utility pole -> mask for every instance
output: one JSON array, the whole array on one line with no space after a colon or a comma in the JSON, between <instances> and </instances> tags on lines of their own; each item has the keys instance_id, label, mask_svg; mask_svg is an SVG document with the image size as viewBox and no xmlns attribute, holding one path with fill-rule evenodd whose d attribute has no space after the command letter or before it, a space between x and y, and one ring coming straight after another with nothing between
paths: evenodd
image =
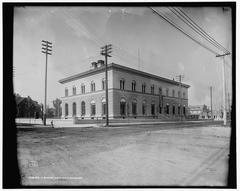
<instances>
[{"instance_id":1,"label":"utility pole","mask_svg":"<svg viewBox=\"0 0 240 191\"><path fill-rule=\"evenodd\" d=\"M110 126L109 125L109 119L108 104L108 78L107 63L107 58L112 56L109 54L112 53L112 46L111 44L107 44L109 45L105 45L104 47L101 47L101 55L104 55L105 57L105 79L106 89L105 87L106 93L106 127Z\"/></svg>"},{"instance_id":2,"label":"utility pole","mask_svg":"<svg viewBox=\"0 0 240 191\"><path fill-rule=\"evenodd\" d=\"M231 111L231 105L230 98L230 94L228 92L228 106L229 114Z\"/></svg>"},{"instance_id":3,"label":"utility pole","mask_svg":"<svg viewBox=\"0 0 240 191\"><path fill-rule=\"evenodd\" d=\"M229 118L231 121L231 107L230 94L228 92L228 106Z\"/></svg>"},{"instance_id":4,"label":"utility pole","mask_svg":"<svg viewBox=\"0 0 240 191\"><path fill-rule=\"evenodd\" d=\"M211 119L213 119L213 115L212 106L212 86L210 86L210 98L211 112Z\"/></svg>"},{"instance_id":5,"label":"utility pole","mask_svg":"<svg viewBox=\"0 0 240 191\"><path fill-rule=\"evenodd\" d=\"M216 57L222 57L223 61L223 68L222 72L223 78L223 118L224 124L225 126L227 122L226 103L226 87L225 72L225 57L226 55L230 55L230 53L226 53L221 55L216 55Z\"/></svg>"},{"instance_id":6,"label":"utility pole","mask_svg":"<svg viewBox=\"0 0 240 191\"><path fill-rule=\"evenodd\" d=\"M180 92L179 100L180 98L180 112L181 122L182 120L182 83L181 85L182 79L185 77L183 75L179 75L175 77L179 78L179 82Z\"/></svg>"},{"instance_id":7,"label":"utility pole","mask_svg":"<svg viewBox=\"0 0 240 191\"><path fill-rule=\"evenodd\" d=\"M45 74L45 89L44 104L43 119L43 123L45 127L46 124L46 107L47 91L47 61L48 55L53 55L51 54L52 52L52 43L48 41L42 40L42 54L43 52L46 56Z\"/></svg>"}]
</instances>

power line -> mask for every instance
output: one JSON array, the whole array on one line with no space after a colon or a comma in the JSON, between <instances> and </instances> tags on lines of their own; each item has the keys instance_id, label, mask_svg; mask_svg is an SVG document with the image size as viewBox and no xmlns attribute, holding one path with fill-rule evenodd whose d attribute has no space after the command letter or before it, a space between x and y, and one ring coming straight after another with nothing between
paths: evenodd
<instances>
[{"instance_id":1,"label":"power line","mask_svg":"<svg viewBox=\"0 0 240 191\"><path fill-rule=\"evenodd\" d=\"M98 46L103 45L101 44L106 44L106 40L102 40L93 36L94 35L90 35L89 31L85 31L83 28L71 14L65 11L64 10L64 15L70 18L71 20L70 19L71 24L75 25L77 26L77 30L79 30L83 32L84 33L88 32L91 40ZM116 51L114 52L119 55L118 53L120 52L120 54L125 54L123 55L130 57L128 58L132 57L132 61L133 60L137 59L137 56L135 56L130 53L127 50L120 47L114 44L112 44L112 45ZM88 27L90 26L88 25L90 24L85 23ZM146 62L141 59L142 62L145 63L146 63ZM89 27L91 28L92 28L94 27ZM119 59L121 57L120 55Z\"/></svg>"},{"instance_id":2,"label":"power line","mask_svg":"<svg viewBox=\"0 0 240 191\"><path fill-rule=\"evenodd\" d=\"M219 43L212 37L206 32L195 22L182 10L178 8L172 8L175 9L179 10L182 14L183 15L189 20L190 20L191 23L195 26L204 34L210 39L212 40L210 41L214 41L218 46L219 48L220 46L222 50L223 49L225 52L230 53L230 52Z\"/></svg>"},{"instance_id":3,"label":"power line","mask_svg":"<svg viewBox=\"0 0 240 191\"><path fill-rule=\"evenodd\" d=\"M183 17L181 13L176 9L174 7L172 8L169 7L168 9L172 12L181 20L186 24L197 33L206 40L217 48L226 53L226 52L227 51L223 50L222 49L215 41L214 39L214 41L207 36L194 25L189 22L189 21L184 18L186 17Z\"/></svg>"},{"instance_id":4,"label":"power line","mask_svg":"<svg viewBox=\"0 0 240 191\"><path fill-rule=\"evenodd\" d=\"M191 35L185 31L178 25L168 18L151 7L149 8L152 9L154 13L155 13L166 21L178 30L191 39L204 48L216 55L218 55L218 53L206 46L202 43L197 40Z\"/></svg>"}]
</instances>

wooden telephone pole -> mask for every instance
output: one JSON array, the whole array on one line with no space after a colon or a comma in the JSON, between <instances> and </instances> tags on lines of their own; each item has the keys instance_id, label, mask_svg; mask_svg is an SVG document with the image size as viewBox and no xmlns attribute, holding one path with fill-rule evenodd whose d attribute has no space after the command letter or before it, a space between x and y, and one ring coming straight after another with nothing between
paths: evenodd
<instances>
[{"instance_id":1,"label":"wooden telephone pole","mask_svg":"<svg viewBox=\"0 0 240 191\"><path fill-rule=\"evenodd\" d=\"M222 72L223 76L223 117L224 125L226 125L227 121L227 115L226 108L227 110L226 105L226 86L225 71L225 57L226 55L230 55L230 53L225 53L227 54L217 55L215 56L218 57L222 57L223 59L223 68Z\"/></svg>"},{"instance_id":2,"label":"wooden telephone pole","mask_svg":"<svg viewBox=\"0 0 240 191\"><path fill-rule=\"evenodd\" d=\"M211 119L213 119L213 115L212 106L212 86L210 86L210 99L211 113Z\"/></svg>"},{"instance_id":3,"label":"wooden telephone pole","mask_svg":"<svg viewBox=\"0 0 240 191\"><path fill-rule=\"evenodd\" d=\"M182 121L182 112L183 114L182 109L182 80L184 77L184 75L179 75L175 77L179 78L179 85L180 93L179 97L180 101L180 115Z\"/></svg>"},{"instance_id":4,"label":"wooden telephone pole","mask_svg":"<svg viewBox=\"0 0 240 191\"><path fill-rule=\"evenodd\" d=\"M112 46L111 44L107 44L109 45L105 45L104 47L101 47L101 55L104 55L105 57L105 79L106 89L105 87L106 93L106 127L110 126L109 125L109 118L108 103L108 78L107 63L107 58L112 56L109 54L112 53Z\"/></svg>"},{"instance_id":5,"label":"wooden telephone pole","mask_svg":"<svg viewBox=\"0 0 240 191\"><path fill-rule=\"evenodd\" d=\"M45 91L44 102L43 117L43 124L46 125L46 107L47 91L47 67L48 55L53 55L51 54L52 52L52 43L48 41L42 40L42 54L43 52L46 56L46 60L45 73Z\"/></svg>"}]
</instances>

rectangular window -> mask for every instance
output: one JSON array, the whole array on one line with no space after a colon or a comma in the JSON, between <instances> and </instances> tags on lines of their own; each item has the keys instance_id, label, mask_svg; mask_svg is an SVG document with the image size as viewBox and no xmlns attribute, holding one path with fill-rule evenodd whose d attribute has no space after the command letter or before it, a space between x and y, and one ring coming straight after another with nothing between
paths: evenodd
<instances>
[{"instance_id":1,"label":"rectangular window","mask_svg":"<svg viewBox=\"0 0 240 191\"><path fill-rule=\"evenodd\" d=\"M95 83L91 83L91 91L94 92L95 90Z\"/></svg>"},{"instance_id":2,"label":"rectangular window","mask_svg":"<svg viewBox=\"0 0 240 191\"><path fill-rule=\"evenodd\" d=\"M136 91L136 82L134 80L132 83L132 91Z\"/></svg>"},{"instance_id":3,"label":"rectangular window","mask_svg":"<svg viewBox=\"0 0 240 191\"><path fill-rule=\"evenodd\" d=\"M178 115L180 115L180 106L178 106Z\"/></svg>"},{"instance_id":4,"label":"rectangular window","mask_svg":"<svg viewBox=\"0 0 240 191\"><path fill-rule=\"evenodd\" d=\"M102 80L102 90L105 90L105 80Z\"/></svg>"},{"instance_id":5,"label":"rectangular window","mask_svg":"<svg viewBox=\"0 0 240 191\"><path fill-rule=\"evenodd\" d=\"M68 89L65 89L65 96L68 96Z\"/></svg>"},{"instance_id":6,"label":"rectangular window","mask_svg":"<svg viewBox=\"0 0 240 191\"><path fill-rule=\"evenodd\" d=\"M151 94L154 94L154 85L152 85L151 88Z\"/></svg>"},{"instance_id":7,"label":"rectangular window","mask_svg":"<svg viewBox=\"0 0 240 191\"><path fill-rule=\"evenodd\" d=\"M76 95L76 87L73 87L73 95Z\"/></svg>"},{"instance_id":8,"label":"rectangular window","mask_svg":"<svg viewBox=\"0 0 240 191\"><path fill-rule=\"evenodd\" d=\"M162 90L163 89L159 88L159 95L162 95Z\"/></svg>"},{"instance_id":9,"label":"rectangular window","mask_svg":"<svg viewBox=\"0 0 240 191\"><path fill-rule=\"evenodd\" d=\"M120 89L123 90L124 90L125 81L124 80L120 80Z\"/></svg>"},{"instance_id":10,"label":"rectangular window","mask_svg":"<svg viewBox=\"0 0 240 191\"><path fill-rule=\"evenodd\" d=\"M142 93L145 93L146 87L146 85L144 83L142 86Z\"/></svg>"},{"instance_id":11,"label":"rectangular window","mask_svg":"<svg viewBox=\"0 0 240 191\"><path fill-rule=\"evenodd\" d=\"M85 92L85 86L83 85L82 84L81 89L82 94L86 93Z\"/></svg>"}]
</instances>

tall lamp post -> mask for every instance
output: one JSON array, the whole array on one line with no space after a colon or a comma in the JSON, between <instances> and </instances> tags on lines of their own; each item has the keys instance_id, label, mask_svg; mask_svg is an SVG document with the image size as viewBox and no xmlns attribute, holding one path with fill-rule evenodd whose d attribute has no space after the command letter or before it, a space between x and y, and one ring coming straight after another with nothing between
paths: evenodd
<instances>
[{"instance_id":1,"label":"tall lamp post","mask_svg":"<svg viewBox=\"0 0 240 191\"><path fill-rule=\"evenodd\" d=\"M44 102L43 117L43 123L45 127L46 124L46 106L47 90L47 67L48 55L52 55L52 43L48 41L42 40L42 54L43 52L46 56L45 74L45 91Z\"/></svg>"}]
</instances>

